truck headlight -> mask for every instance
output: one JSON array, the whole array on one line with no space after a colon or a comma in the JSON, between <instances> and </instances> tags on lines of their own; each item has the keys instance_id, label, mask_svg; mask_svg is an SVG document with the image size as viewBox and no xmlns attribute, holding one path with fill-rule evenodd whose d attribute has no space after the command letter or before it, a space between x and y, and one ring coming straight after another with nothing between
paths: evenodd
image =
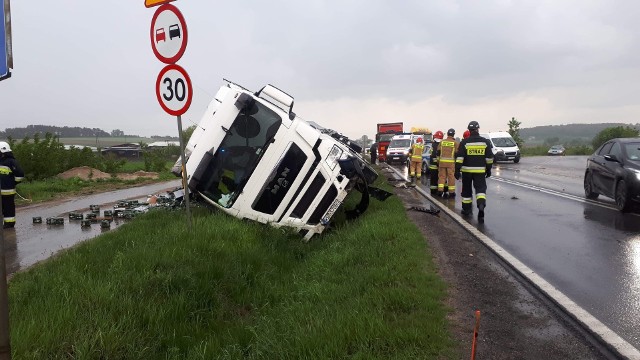
<instances>
[{"instance_id":1,"label":"truck headlight","mask_svg":"<svg viewBox=\"0 0 640 360\"><path fill-rule=\"evenodd\" d=\"M338 163L338 160L342 158L343 156L343 150L338 147L337 145L333 145L333 146L329 154L325 160L325 162L329 168L330 167L332 171Z\"/></svg>"}]
</instances>

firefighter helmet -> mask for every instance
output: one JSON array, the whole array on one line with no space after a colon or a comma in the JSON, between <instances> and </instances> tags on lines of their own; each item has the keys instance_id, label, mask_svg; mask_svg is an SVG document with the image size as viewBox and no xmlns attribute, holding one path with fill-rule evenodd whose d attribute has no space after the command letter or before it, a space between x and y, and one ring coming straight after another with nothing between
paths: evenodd
<instances>
[{"instance_id":1,"label":"firefighter helmet","mask_svg":"<svg viewBox=\"0 0 640 360\"><path fill-rule=\"evenodd\" d=\"M442 131L436 131L433 137L435 138L433 139L438 139L442 140L444 137L444 135Z\"/></svg>"},{"instance_id":2,"label":"firefighter helmet","mask_svg":"<svg viewBox=\"0 0 640 360\"><path fill-rule=\"evenodd\" d=\"M463 133L463 139L465 139L469 137L470 136L470 132L471 131L467 130Z\"/></svg>"},{"instance_id":3,"label":"firefighter helmet","mask_svg":"<svg viewBox=\"0 0 640 360\"><path fill-rule=\"evenodd\" d=\"M478 122L476 121L471 121L468 125L468 130L472 131L474 130L478 130L480 127Z\"/></svg>"},{"instance_id":4,"label":"firefighter helmet","mask_svg":"<svg viewBox=\"0 0 640 360\"><path fill-rule=\"evenodd\" d=\"M5 153L10 152L12 151L8 143L3 141L1 142L0 143L0 153Z\"/></svg>"},{"instance_id":5,"label":"firefighter helmet","mask_svg":"<svg viewBox=\"0 0 640 360\"><path fill-rule=\"evenodd\" d=\"M423 141L422 137L417 137L416 142L419 143L423 143Z\"/></svg>"},{"instance_id":6,"label":"firefighter helmet","mask_svg":"<svg viewBox=\"0 0 640 360\"><path fill-rule=\"evenodd\" d=\"M451 128L447 131L447 136L454 136L455 134L455 129Z\"/></svg>"}]
</instances>

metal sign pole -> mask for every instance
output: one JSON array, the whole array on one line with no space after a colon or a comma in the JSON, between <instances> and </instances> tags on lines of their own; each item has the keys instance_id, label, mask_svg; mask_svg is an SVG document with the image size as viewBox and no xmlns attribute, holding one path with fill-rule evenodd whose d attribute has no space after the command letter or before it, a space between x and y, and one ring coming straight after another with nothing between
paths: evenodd
<instances>
[{"instance_id":1,"label":"metal sign pole","mask_svg":"<svg viewBox=\"0 0 640 360\"><path fill-rule=\"evenodd\" d=\"M5 253L4 228L0 230L0 360L11 360L11 355L9 325L9 314L6 264ZM2 224L4 225L4 216L2 210L2 201L0 201L0 212L2 220Z\"/></svg>"},{"instance_id":2,"label":"metal sign pole","mask_svg":"<svg viewBox=\"0 0 640 360\"><path fill-rule=\"evenodd\" d=\"M187 176L185 154L185 147L183 138L182 133L182 126L181 115L178 115L177 118L179 134L180 145L181 153L181 157L182 179L184 192L184 196L186 203L187 220L188 224L189 231L191 231L192 227L189 198L189 190L187 180Z\"/></svg>"}]
</instances>

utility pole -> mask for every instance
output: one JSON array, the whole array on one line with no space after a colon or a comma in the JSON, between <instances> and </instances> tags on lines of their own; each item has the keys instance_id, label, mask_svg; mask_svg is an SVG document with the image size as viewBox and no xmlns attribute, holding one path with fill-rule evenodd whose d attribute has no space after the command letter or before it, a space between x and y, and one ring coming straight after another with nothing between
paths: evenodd
<instances>
[{"instance_id":1,"label":"utility pole","mask_svg":"<svg viewBox=\"0 0 640 360\"><path fill-rule=\"evenodd\" d=\"M5 250L4 229L0 229L0 234L0 360L10 360L11 358L9 316L8 295L7 276L6 267ZM2 224L4 225L4 218L2 210L2 203L0 200L0 212L2 220Z\"/></svg>"}]
</instances>

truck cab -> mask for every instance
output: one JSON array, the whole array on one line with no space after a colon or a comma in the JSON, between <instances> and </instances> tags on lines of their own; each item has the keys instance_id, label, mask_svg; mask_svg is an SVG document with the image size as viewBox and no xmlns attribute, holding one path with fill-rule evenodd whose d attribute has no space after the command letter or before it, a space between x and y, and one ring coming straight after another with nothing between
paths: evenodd
<instances>
[{"instance_id":1,"label":"truck cab","mask_svg":"<svg viewBox=\"0 0 640 360\"><path fill-rule=\"evenodd\" d=\"M219 89L186 146L187 159L185 165L188 189L205 202L233 216L278 226L294 227L307 239L324 230L348 193L355 187L363 193L363 199L354 211L359 214L365 210L368 204L369 186L379 175L360 156L361 149L344 136L298 117L293 111L294 98L270 84L255 93L229 81ZM181 175L179 161L174 168L174 173Z\"/></svg>"}]
</instances>

